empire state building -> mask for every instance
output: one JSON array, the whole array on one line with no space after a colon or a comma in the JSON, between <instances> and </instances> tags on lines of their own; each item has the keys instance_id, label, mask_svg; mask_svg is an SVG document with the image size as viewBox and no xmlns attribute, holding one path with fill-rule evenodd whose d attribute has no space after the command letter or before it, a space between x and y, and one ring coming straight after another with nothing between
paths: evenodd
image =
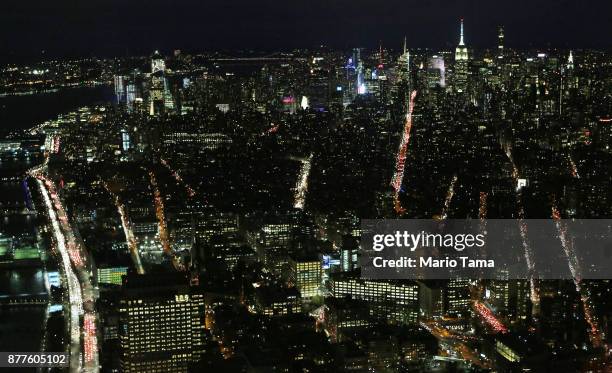
<instances>
[{"instance_id":1,"label":"empire state building","mask_svg":"<svg viewBox=\"0 0 612 373\"><path fill-rule=\"evenodd\" d=\"M456 48L455 55L455 90L458 92L465 92L467 89L468 65L469 58L468 54L468 50L465 44L464 39L464 27L463 18L461 19L460 34L460 39L459 44Z\"/></svg>"}]
</instances>

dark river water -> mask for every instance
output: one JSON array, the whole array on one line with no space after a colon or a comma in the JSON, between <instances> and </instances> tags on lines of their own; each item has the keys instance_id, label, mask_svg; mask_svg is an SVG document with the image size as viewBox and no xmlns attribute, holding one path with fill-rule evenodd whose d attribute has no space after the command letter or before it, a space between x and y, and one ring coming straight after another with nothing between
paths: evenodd
<instances>
[{"instance_id":1,"label":"dark river water","mask_svg":"<svg viewBox=\"0 0 612 373\"><path fill-rule=\"evenodd\" d=\"M114 92L112 86L98 86L96 87L70 88L62 89L57 92L36 94L20 96L10 96L0 97L0 136L14 131L28 129L45 121L56 117L60 114L72 111L80 107L102 103L112 102L114 98Z\"/></svg>"}]
</instances>

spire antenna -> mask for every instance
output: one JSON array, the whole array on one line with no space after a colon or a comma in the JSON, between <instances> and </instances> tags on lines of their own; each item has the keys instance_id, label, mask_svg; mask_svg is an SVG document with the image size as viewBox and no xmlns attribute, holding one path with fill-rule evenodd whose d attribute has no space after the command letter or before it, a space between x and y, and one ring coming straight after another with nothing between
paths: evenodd
<instances>
[{"instance_id":1,"label":"spire antenna","mask_svg":"<svg viewBox=\"0 0 612 373\"><path fill-rule=\"evenodd\" d=\"M460 22L460 40L459 45L463 46L464 44L464 19L465 18L461 17Z\"/></svg>"}]
</instances>

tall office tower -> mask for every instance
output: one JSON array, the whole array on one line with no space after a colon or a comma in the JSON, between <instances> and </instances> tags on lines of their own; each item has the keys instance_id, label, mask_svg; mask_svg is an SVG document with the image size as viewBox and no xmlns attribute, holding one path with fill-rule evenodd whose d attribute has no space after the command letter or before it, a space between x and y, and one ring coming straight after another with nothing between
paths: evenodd
<instances>
[{"instance_id":1,"label":"tall office tower","mask_svg":"<svg viewBox=\"0 0 612 373\"><path fill-rule=\"evenodd\" d=\"M421 317L422 316L427 319L435 317L440 317L444 315L444 284L440 281L421 281L419 284L419 300Z\"/></svg>"},{"instance_id":2,"label":"tall office tower","mask_svg":"<svg viewBox=\"0 0 612 373\"><path fill-rule=\"evenodd\" d=\"M488 300L495 308L499 313L507 314L510 307L510 281L506 279L502 279L498 280L491 280L486 288L487 292L486 292Z\"/></svg>"},{"instance_id":3,"label":"tall office tower","mask_svg":"<svg viewBox=\"0 0 612 373\"><path fill-rule=\"evenodd\" d=\"M356 77L357 78L356 85L357 94L365 94L366 90L364 74L364 69L363 62L361 58L361 51L359 48L355 48L354 51L353 62L355 67Z\"/></svg>"},{"instance_id":4,"label":"tall office tower","mask_svg":"<svg viewBox=\"0 0 612 373\"><path fill-rule=\"evenodd\" d=\"M397 82L395 86L397 98L404 104L405 110L408 110L408 106L410 94L413 86L410 63L411 63L411 58L410 53L407 48L407 43L406 38L404 38L403 53L398 59L397 66Z\"/></svg>"},{"instance_id":5,"label":"tall office tower","mask_svg":"<svg viewBox=\"0 0 612 373\"><path fill-rule=\"evenodd\" d=\"M578 82L575 73L575 68L573 52L570 50L565 70L565 78L567 83L567 87L570 89L574 89L578 88Z\"/></svg>"},{"instance_id":6,"label":"tall office tower","mask_svg":"<svg viewBox=\"0 0 612 373\"><path fill-rule=\"evenodd\" d=\"M413 82L414 89L421 91L427 91L427 70L424 63L420 62L417 69L415 71L414 78L415 78Z\"/></svg>"},{"instance_id":7,"label":"tall office tower","mask_svg":"<svg viewBox=\"0 0 612 373\"><path fill-rule=\"evenodd\" d=\"M564 104L570 97L572 91L578 88L578 80L575 74L575 69L573 52L570 49L567 61L565 64L561 64L560 69L560 78L559 99L559 114L563 115L564 109Z\"/></svg>"},{"instance_id":8,"label":"tall office tower","mask_svg":"<svg viewBox=\"0 0 612 373\"><path fill-rule=\"evenodd\" d=\"M443 88L446 86L445 71L445 65L444 58L441 56L435 55L429 59L427 69L427 80L429 88L434 88L438 86Z\"/></svg>"},{"instance_id":9,"label":"tall office tower","mask_svg":"<svg viewBox=\"0 0 612 373\"><path fill-rule=\"evenodd\" d=\"M126 77L121 75L115 75L114 78L114 84L115 94L117 105L126 101Z\"/></svg>"},{"instance_id":10,"label":"tall office tower","mask_svg":"<svg viewBox=\"0 0 612 373\"><path fill-rule=\"evenodd\" d=\"M157 72L160 72L165 73L165 61L163 57L159 52L160 51L155 51L151 58L151 73L153 74Z\"/></svg>"},{"instance_id":11,"label":"tall office tower","mask_svg":"<svg viewBox=\"0 0 612 373\"><path fill-rule=\"evenodd\" d=\"M164 80L163 75L159 72L151 76L151 80L149 94L149 115L155 115L159 114L163 112L165 108L164 97Z\"/></svg>"},{"instance_id":12,"label":"tall office tower","mask_svg":"<svg viewBox=\"0 0 612 373\"><path fill-rule=\"evenodd\" d=\"M359 245L356 239L349 235L347 235L342 237L342 243L340 249L340 267L341 271L345 272L349 272L353 271L359 267Z\"/></svg>"},{"instance_id":13,"label":"tall office tower","mask_svg":"<svg viewBox=\"0 0 612 373\"><path fill-rule=\"evenodd\" d=\"M167 79L164 79L164 108L167 110L171 110L175 109L174 99L172 94L171 87Z\"/></svg>"},{"instance_id":14,"label":"tall office tower","mask_svg":"<svg viewBox=\"0 0 612 373\"><path fill-rule=\"evenodd\" d=\"M464 318L469 316L470 302L470 297L469 280L465 279L451 279L446 286L446 313L450 315Z\"/></svg>"},{"instance_id":15,"label":"tall office tower","mask_svg":"<svg viewBox=\"0 0 612 373\"><path fill-rule=\"evenodd\" d=\"M186 277L178 274L164 275L156 274L154 275L129 275L123 279L123 291L119 303L119 331L121 368L124 373L143 372L187 372L190 364L199 360L204 348L204 302L202 294L191 290Z\"/></svg>"},{"instance_id":16,"label":"tall office tower","mask_svg":"<svg viewBox=\"0 0 612 373\"><path fill-rule=\"evenodd\" d=\"M504 30L503 26L499 26L498 29L498 58L503 58L504 54Z\"/></svg>"},{"instance_id":17,"label":"tall office tower","mask_svg":"<svg viewBox=\"0 0 612 373\"><path fill-rule=\"evenodd\" d=\"M378 58L379 62L376 69L376 77L378 81L378 86L377 88L378 92L378 96L381 102L386 103L389 95L389 82L386 74L385 65L385 58L384 51L381 44L379 48Z\"/></svg>"},{"instance_id":18,"label":"tall office tower","mask_svg":"<svg viewBox=\"0 0 612 373\"><path fill-rule=\"evenodd\" d=\"M463 18L461 19L460 34L460 40L459 44L456 48L455 55L455 88L456 92L466 92L467 88L468 68L469 57L468 54L468 50L464 42L464 27Z\"/></svg>"},{"instance_id":19,"label":"tall office tower","mask_svg":"<svg viewBox=\"0 0 612 373\"><path fill-rule=\"evenodd\" d=\"M264 264L276 271L280 271L285 262L289 246L291 242L291 225L287 222L281 221L280 218L278 222L272 222L263 226L258 234L256 247L259 256Z\"/></svg>"},{"instance_id":20,"label":"tall office tower","mask_svg":"<svg viewBox=\"0 0 612 373\"><path fill-rule=\"evenodd\" d=\"M162 113L165 108L165 90L166 86L165 81L165 62L162 56L156 51L151 58L151 76L149 94L149 115L156 115Z\"/></svg>"},{"instance_id":21,"label":"tall office tower","mask_svg":"<svg viewBox=\"0 0 612 373\"><path fill-rule=\"evenodd\" d=\"M323 272L320 258L316 253L311 252L294 253L289 260L289 266L288 283L294 286L300 291L302 298L308 300L318 296L322 295L322 282Z\"/></svg>"},{"instance_id":22,"label":"tall office tower","mask_svg":"<svg viewBox=\"0 0 612 373\"><path fill-rule=\"evenodd\" d=\"M128 84L126 90L126 104L129 111L132 111L134 107L134 103L137 97L137 92L136 85L134 84Z\"/></svg>"},{"instance_id":23,"label":"tall office tower","mask_svg":"<svg viewBox=\"0 0 612 373\"><path fill-rule=\"evenodd\" d=\"M510 305L507 318L514 322L525 322L531 314L530 301L530 285L528 281L524 280L515 280L510 282L509 293L510 291Z\"/></svg>"},{"instance_id":24,"label":"tall office tower","mask_svg":"<svg viewBox=\"0 0 612 373\"><path fill-rule=\"evenodd\" d=\"M402 55L398 58L398 80L408 83L410 86L410 53L407 49L407 42L405 37L404 42L403 51Z\"/></svg>"},{"instance_id":25,"label":"tall office tower","mask_svg":"<svg viewBox=\"0 0 612 373\"><path fill-rule=\"evenodd\" d=\"M123 151L127 151L132 148L130 137L130 136L127 130L126 129L122 129L121 131L122 143L122 149Z\"/></svg>"}]
</instances>

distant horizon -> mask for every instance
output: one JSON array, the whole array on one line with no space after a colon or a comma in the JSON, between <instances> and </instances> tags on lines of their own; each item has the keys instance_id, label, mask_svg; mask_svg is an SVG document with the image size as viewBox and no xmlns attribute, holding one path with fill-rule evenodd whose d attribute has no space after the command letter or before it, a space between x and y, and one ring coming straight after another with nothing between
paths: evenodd
<instances>
[{"instance_id":1,"label":"distant horizon","mask_svg":"<svg viewBox=\"0 0 612 373\"><path fill-rule=\"evenodd\" d=\"M224 50L282 50L313 47L324 43L334 49L348 49L355 45L374 49L382 39L399 50L405 35L411 48L451 49L455 47L459 38L459 18L465 18L465 39L468 46L474 48L492 48L497 42L497 26L505 26L507 47L515 49L548 48L611 50L612 44L612 5L611 1L545 0L503 0L487 2L472 0L445 1L387 0L373 3L363 0L317 0L290 2L233 0L206 2L187 0L166 1L162 0L91 0L86 3L62 2L50 4L41 0L28 0L17 4L10 2L0 16L0 42L3 46L2 60L11 61L65 57L146 55L148 51L159 49L165 51L176 49L205 51Z\"/></svg>"},{"instance_id":2,"label":"distant horizon","mask_svg":"<svg viewBox=\"0 0 612 373\"><path fill-rule=\"evenodd\" d=\"M378 46L358 46L343 48L335 48L324 44L317 46L275 49L251 48L216 49L189 50L180 48L172 49L156 49L139 53L121 54L101 54L91 53L87 55L82 54L60 55L42 54L38 56L22 56L18 58L10 59L8 55L0 57L0 66L44 63L55 60L74 61L92 59L135 58L146 58L151 56L155 51L159 51L163 57L172 57L175 50L180 50L183 55L201 55L217 53L229 57L237 57L251 54L255 57L262 57L271 54L279 53L314 52L318 49L325 48L331 51L348 53L356 47L367 52L378 52ZM583 47L563 47L551 46L516 48L506 45L504 50L522 53L549 52L567 52L572 51L579 54L583 52L596 52L607 53L612 51L612 46L605 48ZM428 51L435 53L454 53L454 46L445 48L423 47L412 47L408 45L407 50ZM486 47L473 47L468 45L468 50L480 52L497 51L497 45ZM396 47L386 47L383 42L383 49L399 55L402 50L402 46Z\"/></svg>"}]
</instances>

